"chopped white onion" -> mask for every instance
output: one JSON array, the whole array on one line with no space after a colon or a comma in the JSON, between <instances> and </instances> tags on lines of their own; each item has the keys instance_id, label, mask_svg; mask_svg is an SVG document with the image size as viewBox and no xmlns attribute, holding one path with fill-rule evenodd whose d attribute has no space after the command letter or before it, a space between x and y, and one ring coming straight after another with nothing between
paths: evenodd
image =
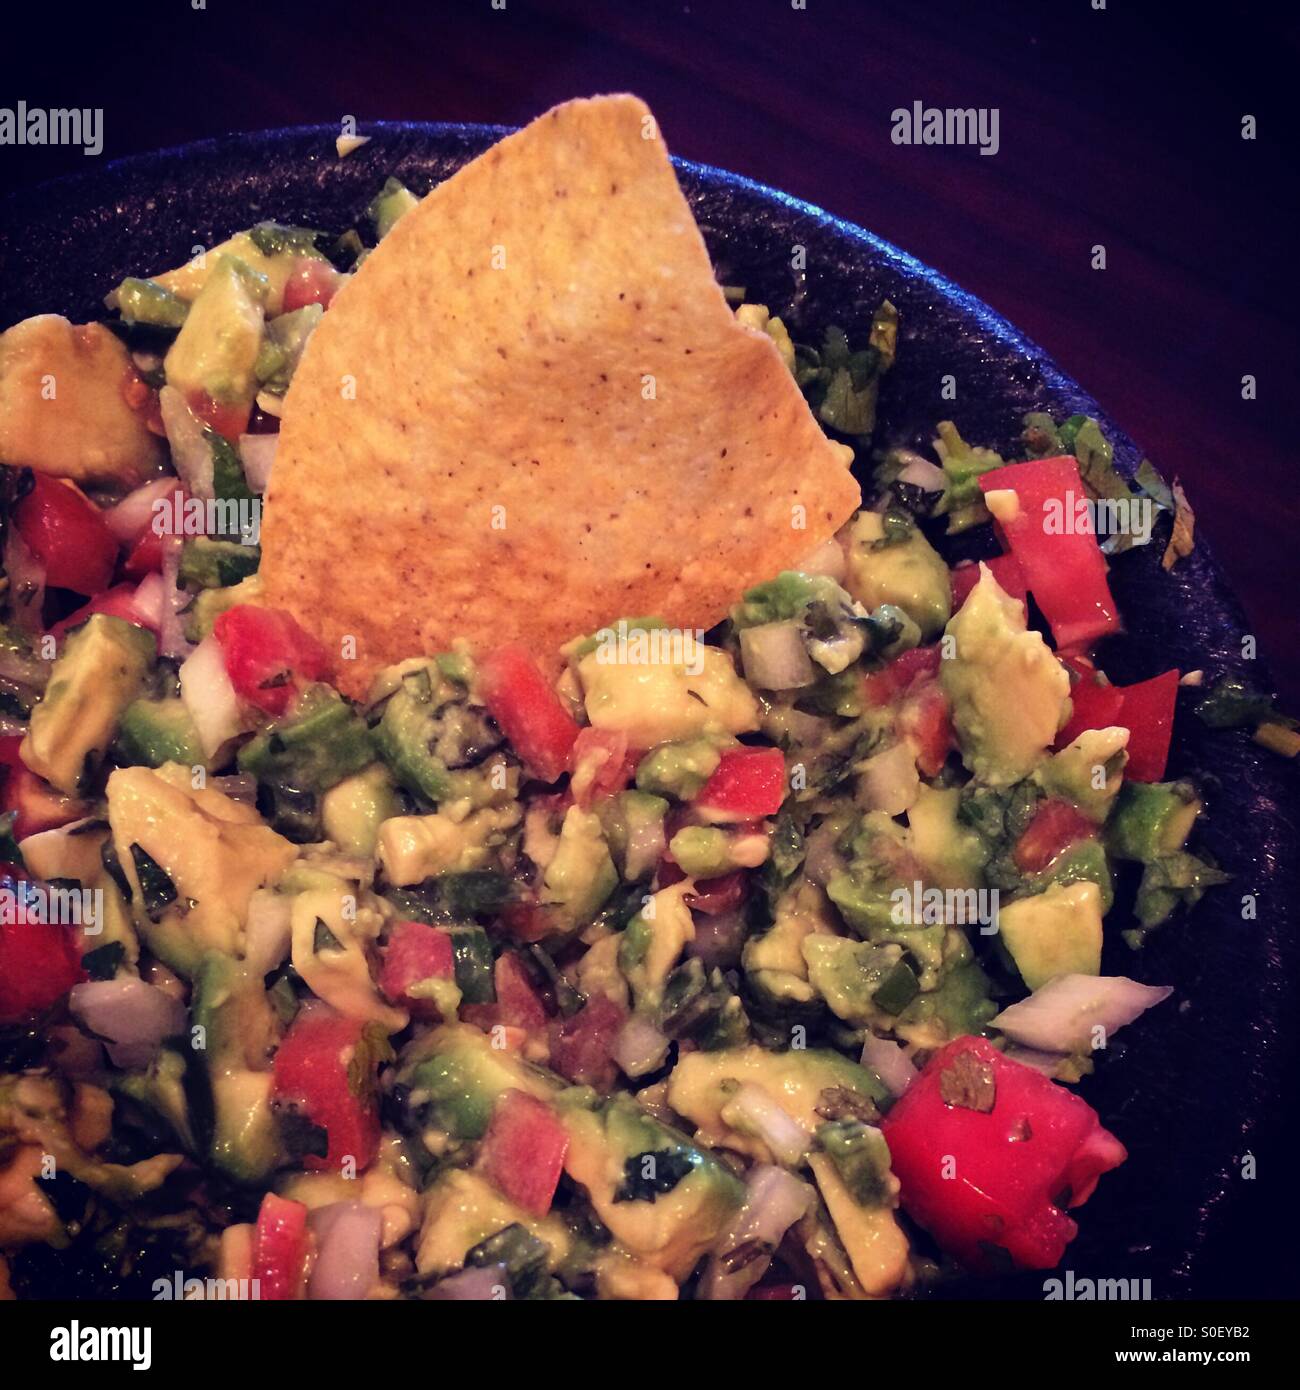
<instances>
[{"instance_id":1,"label":"chopped white onion","mask_svg":"<svg viewBox=\"0 0 1300 1390\"><path fill-rule=\"evenodd\" d=\"M159 393L160 412L174 468L183 481L190 496L205 499L214 498L214 464L212 450L204 434L203 424L177 389L171 386L164 386Z\"/></svg>"},{"instance_id":2,"label":"chopped white onion","mask_svg":"<svg viewBox=\"0 0 1300 1390\"><path fill-rule=\"evenodd\" d=\"M902 814L914 804L920 791L920 783L913 750L908 742L901 740L860 764L857 797L858 804L868 811L882 811L891 816Z\"/></svg>"},{"instance_id":3,"label":"chopped white onion","mask_svg":"<svg viewBox=\"0 0 1300 1390\"><path fill-rule=\"evenodd\" d=\"M211 758L225 743L245 730L247 726L238 697L227 673L221 646L214 635L208 635L182 664L179 671L181 698L194 723L205 757Z\"/></svg>"},{"instance_id":4,"label":"chopped white onion","mask_svg":"<svg viewBox=\"0 0 1300 1390\"><path fill-rule=\"evenodd\" d=\"M257 780L252 774L233 774L210 778L208 785L230 799L250 804L255 804L257 792Z\"/></svg>"},{"instance_id":5,"label":"chopped white onion","mask_svg":"<svg viewBox=\"0 0 1300 1390\"><path fill-rule=\"evenodd\" d=\"M843 580L848 569L844 550L839 541L832 537L825 541L803 559L795 568L805 574L828 577L840 584Z\"/></svg>"},{"instance_id":6,"label":"chopped white onion","mask_svg":"<svg viewBox=\"0 0 1300 1390\"><path fill-rule=\"evenodd\" d=\"M166 603L165 582L161 574L151 573L141 580L132 597L132 604L143 624L158 633L161 629Z\"/></svg>"},{"instance_id":7,"label":"chopped white onion","mask_svg":"<svg viewBox=\"0 0 1300 1390\"><path fill-rule=\"evenodd\" d=\"M278 445L278 433L242 434L239 439L239 451L249 489L261 495L266 492Z\"/></svg>"},{"instance_id":8,"label":"chopped white onion","mask_svg":"<svg viewBox=\"0 0 1300 1390\"><path fill-rule=\"evenodd\" d=\"M69 1010L88 1030L106 1041L109 1054L116 1066L132 1069L148 1065L163 1039L183 1033L186 1022L186 1011L183 1003L137 977L121 976L112 980L86 982L73 987L69 996Z\"/></svg>"},{"instance_id":9,"label":"chopped white onion","mask_svg":"<svg viewBox=\"0 0 1300 1390\"><path fill-rule=\"evenodd\" d=\"M793 689L811 685L815 678L814 668L806 650L799 626L793 620L763 624L740 631L740 645L746 680L752 685L762 689L775 690Z\"/></svg>"},{"instance_id":10,"label":"chopped white onion","mask_svg":"<svg viewBox=\"0 0 1300 1390\"><path fill-rule=\"evenodd\" d=\"M164 657L183 660L194 652L194 645L185 638L181 613L190 601L190 597L179 585L179 568L184 536L178 535L164 535L162 539L162 587L163 599L159 632L159 654Z\"/></svg>"},{"instance_id":11,"label":"chopped white onion","mask_svg":"<svg viewBox=\"0 0 1300 1390\"><path fill-rule=\"evenodd\" d=\"M878 1037L868 1031L861 1058L862 1064L876 1075L894 1097L899 1097L907 1090L919 1074L918 1070L904 1048L898 1043Z\"/></svg>"},{"instance_id":12,"label":"chopped white onion","mask_svg":"<svg viewBox=\"0 0 1300 1390\"><path fill-rule=\"evenodd\" d=\"M291 940L291 897L266 889L259 889L251 895L248 906L245 933L245 958L250 970L257 975L264 976L279 966L289 953Z\"/></svg>"},{"instance_id":13,"label":"chopped white onion","mask_svg":"<svg viewBox=\"0 0 1300 1390\"><path fill-rule=\"evenodd\" d=\"M764 1142L778 1162L792 1166L801 1163L810 1146L809 1133L795 1120L762 1088L751 1083L743 1083L724 1107L726 1123L754 1134Z\"/></svg>"},{"instance_id":14,"label":"chopped white onion","mask_svg":"<svg viewBox=\"0 0 1300 1390\"><path fill-rule=\"evenodd\" d=\"M622 1027L615 1040L612 1050L614 1060L626 1075L633 1078L652 1072L662 1065L668 1052L669 1040L651 1020L642 1015L633 1014Z\"/></svg>"},{"instance_id":15,"label":"chopped white onion","mask_svg":"<svg viewBox=\"0 0 1300 1390\"><path fill-rule=\"evenodd\" d=\"M123 546L133 545L149 530L155 514L155 504L181 488L177 478L168 476L151 481L134 490L115 505L102 513L103 519L116 540Z\"/></svg>"},{"instance_id":16,"label":"chopped white onion","mask_svg":"<svg viewBox=\"0 0 1300 1390\"><path fill-rule=\"evenodd\" d=\"M775 1165L762 1164L754 1167L747 1176L747 1192L744 1204L715 1245L700 1286L700 1297L707 1300L740 1300L757 1283L770 1264L771 1255L788 1229L805 1215L813 1203L814 1195L810 1185ZM752 1244L760 1252L737 1268L727 1269L727 1256Z\"/></svg>"},{"instance_id":17,"label":"chopped white onion","mask_svg":"<svg viewBox=\"0 0 1300 1390\"><path fill-rule=\"evenodd\" d=\"M1101 1029L1105 1040L1172 994L1172 986L1146 986L1127 977L1109 977L1067 973L1050 980L1024 1000L1010 1006L994 1018L991 1024L1016 1042L1038 1050L1061 1053L1087 1052L1093 1050L1096 1029Z\"/></svg>"},{"instance_id":18,"label":"chopped white onion","mask_svg":"<svg viewBox=\"0 0 1300 1390\"><path fill-rule=\"evenodd\" d=\"M695 918L695 937L687 946L687 954L697 958L710 970L716 967L724 970L732 968L739 964L742 949L748 929L744 911L736 910L714 914L699 913Z\"/></svg>"},{"instance_id":19,"label":"chopped white onion","mask_svg":"<svg viewBox=\"0 0 1300 1390\"><path fill-rule=\"evenodd\" d=\"M510 1284L507 1268L503 1263L485 1266L468 1268L437 1282L426 1296L430 1301L498 1301L508 1299L510 1295Z\"/></svg>"},{"instance_id":20,"label":"chopped white onion","mask_svg":"<svg viewBox=\"0 0 1300 1390\"><path fill-rule=\"evenodd\" d=\"M918 487L927 492L941 492L947 487L947 478L942 468L918 454L911 451L902 451L900 456L905 460L904 465L898 475L898 481Z\"/></svg>"},{"instance_id":21,"label":"chopped white onion","mask_svg":"<svg viewBox=\"0 0 1300 1390\"><path fill-rule=\"evenodd\" d=\"M382 1211L357 1200L332 1204L312 1211L307 1220L317 1238L317 1250L307 1290L309 1299L336 1301L364 1299L378 1281Z\"/></svg>"},{"instance_id":22,"label":"chopped white onion","mask_svg":"<svg viewBox=\"0 0 1300 1390\"><path fill-rule=\"evenodd\" d=\"M625 878L634 882L647 875L658 863L667 849L663 817L638 818L629 831L624 856Z\"/></svg>"}]
</instances>

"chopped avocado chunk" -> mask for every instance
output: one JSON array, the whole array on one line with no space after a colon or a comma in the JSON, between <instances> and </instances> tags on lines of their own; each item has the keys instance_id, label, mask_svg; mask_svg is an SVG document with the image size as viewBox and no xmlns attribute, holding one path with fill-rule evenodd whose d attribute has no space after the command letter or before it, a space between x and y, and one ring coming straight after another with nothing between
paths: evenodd
<instances>
[{"instance_id":1,"label":"chopped avocado chunk","mask_svg":"<svg viewBox=\"0 0 1300 1390\"><path fill-rule=\"evenodd\" d=\"M870 1297L880 1297L889 1293L907 1278L909 1243L893 1214L896 1197L865 1204L858 1201L841 1174L831 1153L813 1154L810 1162L817 1184L853 1270L864 1292ZM886 1183L896 1194L898 1181L890 1174Z\"/></svg>"},{"instance_id":2,"label":"chopped avocado chunk","mask_svg":"<svg viewBox=\"0 0 1300 1390\"><path fill-rule=\"evenodd\" d=\"M126 762L155 768L169 762L185 764L192 767L207 765L198 735L186 706L179 698L171 697L157 700L136 699L123 712L117 746Z\"/></svg>"},{"instance_id":3,"label":"chopped avocado chunk","mask_svg":"<svg viewBox=\"0 0 1300 1390\"><path fill-rule=\"evenodd\" d=\"M1105 821L1120 791L1127 758L1128 729L1117 727L1084 731L1075 740L1042 763L1034 774L1034 779L1048 795L1068 802L1099 825Z\"/></svg>"},{"instance_id":4,"label":"chopped avocado chunk","mask_svg":"<svg viewBox=\"0 0 1300 1390\"><path fill-rule=\"evenodd\" d=\"M836 1016L855 1027L862 1027L882 1017L901 1013L918 991L917 977L903 960L902 947L895 943L880 945L824 934L815 934L804 939L802 946L809 982Z\"/></svg>"},{"instance_id":5,"label":"chopped avocado chunk","mask_svg":"<svg viewBox=\"0 0 1300 1390\"><path fill-rule=\"evenodd\" d=\"M687 884L678 883L655 893L624 930L619 948L618 965L631 988L638 1008L649 1011L658 1010L669 974L681 956L688 942L694 939L695 931L693 919L684 899Z\"/></svg>"},{"instance_id":6,"label":"chopped avocado chunk","mask_svg":"<svg viewBox=\"0 0 1300 1390\"><path fill-rule=\"evenodd\" d=\"M257 572L261 556L260 547L236 541L206 537L193 537L185 541L182 548L179 569L179 579L184 585L207 590L223 590L237 585Z\"/></svg>"},{"instance_id":7,"label":"chopped avocado chunk","mask_svg":"<svg viewBox=\"0 0 1300 1390\"><path fill-rule=\"evenodd\" d=\"M638 790L628 790L600 800L595 809L600 817L605 839L623 881L633 883L649 876L658 864L664 845L664 826L669 803L661 797Z\"/></svg>"},{"instance_id":8,"label":"chopped avocado chunk","mask_svg":"<svg viewBox=\"0 0 1300 1390\"><path fill-rule=\"evenodd\" d=\"M575 806L567 810L553 857L543 873L543 901L560 906L568 923L577 927L590 922L618 884L618 875L604 837L599 816Z\"/></svg>"},{"instance_id":9,"label":"chopped avocado chunk","mask_svg":"<svg viewBox=\"0 0 1300 1390\"><path fill-rule=\"evenodd\" d=\"M1118 858L1149 863L1181 850L1202 808L1202 802L1190 782L1143 783L1127 782L1120 791L1113 815L1107 829L1107 847Z\"/></svg>"},{"instance_id":10,"label":"chopped avocado chunk","mask_svg":"<svg viewBox=\"0 0 1300 1390\"><path fill-rule=\"evenodd\" d=\"M901 609L920 629L922 642L937 636L951 616L951 583L948 567L917 526L887 528L887 517L875 511L860 511L851 526L846 585L850 595L870 611L887 604Z\"/></svg>"},{"instance_id":11,"label":"chopped avocado chunk","mask_svg":"<svg viewBox=\"0 0 1300 1390\"><path fill-rule=\"evenodd\" d=\"M322 823L326 836L345 853L368 857L375 856L380 824L385 820L399 814L401 809L391 774L383 763L376 762L346 777L328 790L321 800Z\"/></svg>"},{"instance_id":12,"label":"chopped avocado chunk","mask_svg":"<svg viewBox=\"0 0 1300 1390\"><path fill-rule=\"evenodd\" d=\"M418 198L395 177L390 176L367 209L367 215L371 221L377 238L382 240L401 217L418 205Z\"/></svg>"},{"instance_id":13,"label":"chopped avocado chunk","mask_svg":"<svg viewBox=\"0 0 1300 1390\"><path fill-rule=\"evenodd\" d=\"M198 643L211 635L216 618L235 605L259 602L261 594L261 580L255 574L228 588L208 588L199 590L183 615L186 639Z\"/></svg>"},{"instance_id":14,"label":"chopped avocado chunk","mask_svg":"<svg viewBox=\"0 0 1300 1390\"><path fill-rule=\"evenodd\" d=\"M678 743L665 744L647 754L638 765L636 773L636 787L643 792L689 801L697 795L721 760L721 753L717 744L710 739L700 738Z\"/></svg>"},{"instance_id":15,"label":"chopped avocado chunk","mask_svg":"<svg viewBox=\"0 0 1300 1390\"><path fill-rule=\"evenodd\" d=\"M163 364L168 384L187 396L197 391L222 404L252 402L257 384L254 369L263 335L263 306L268 296L268 280L235 255L219 255L197 296Z\"/></svg>"},{"instance_id":16,"label":"chopped avocado chunk","mask_svg":"<svg viewBox=\"0 0 1300 1390\"><path fill-rule=\"evenodd\" d=\"M152 280L129 277L124 279L116 292L116 306L124 322L131 324L144 324L159 327L179 329L184 322L189 310L189 304L177 294Z\"/></svg>"},{"instance_id":17,"label":"chopped avocado chunk","mask_svg":"<svg viewBox=\"0 0 1300 1390\"><path fill-rule=\"evenodd\" d=\"M677 832L670 841L669 848L674 859L685 874L692 877L710 878L723 874L734 866L730 851L730 839L726 832L716 827L688 826Z\"/></svg>"},{"instance_id":18,"label":"chopped avocado chunk","mask_svg":"<svg viewBox=\"0 0 1300 1390\"><path fill-rule=\"evenodd\" d=\"M395 816L382 820L377 829L377 855L388 883L397 887L407 887L441 875L457 875L490 868L519 825L520 809L514 802L497 807L485 807L457 820L445 812L416 816Z\"/></svg>"},{"instance_id":19,"label":"chopped avocado chunk","mask_svg":"<svg viewBox=\"0 0 1300 1390\"><path fill-rule=\"evenodd\" d=\"M981 565L981 577L962 607L946 626L945 645L951 640L953 654L940 665L940 681L952 704L952 716L963 760L975 777L993 786L1007 786L1027 776L1043 756L1070 713L1068 674L1037 632L1027 630L1024 605L1005 594L986 566Z\"/></svg>"},{"instance_id":20,"label":"chopped avocado chunk","mask_svg":"<svg viewBox=\"0 0 1300 1390\"><path fill-rule=\"evenodd\" d=\"M151 632L105 613L97 613L67 636L64 648L54 664L44 696L33 709L29 729L20 751L26 765L63 793L74 796L84 794L114 734L123 711L139 694L156 652Z\"/></svg>"},{"instance_id":21,"label":"chopped avocado chunk","mask_svg":"<svg viewBox=\"0 0 1300 1390\"><path fill-rule=\"evenodd\" d=\"M999 910L999 936L1031 992L1059 974L1100 974L1102 942L1101 889L1093 882L1082 880L1065 885L1055 883L1041 893L1015 900Z\"/></svg>"},{"instance_id":22,"label":"chopped avocado chunk","mask_svg":"<svg viewBox=\"0 0 1300 1390\"><path fill-rule=\"evenodd\" d=\"M251 773L261 781L287 785L299 791L324 792L371 763L375 755L370 733L362 717L328 685L316 684L303 691L292 713L255 737L240 750L237 761L241 771Z\"/></svg>"}]
</instances>

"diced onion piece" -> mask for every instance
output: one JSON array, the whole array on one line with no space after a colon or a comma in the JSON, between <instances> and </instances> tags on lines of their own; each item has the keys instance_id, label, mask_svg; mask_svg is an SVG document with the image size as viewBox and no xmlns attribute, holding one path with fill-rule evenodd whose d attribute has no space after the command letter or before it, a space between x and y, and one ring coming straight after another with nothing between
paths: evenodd
<instances>
[{"instance_id":1,"label":"diced onion piece","mask_svg":"<svg viewBox=\"0 0 1300 1390\"><path fill-rule=\"evenodd\" d=\"M136 977L122 976L111 980L86 982L73 987L69 996L69 1010L89 1031L105 1041L111 1058L116 1065L132 1069L147 1066L163 1040L183 1033L187 1021L184 1003Z\"/></svg>"},{"instance_id":2,"label":"diced onion piece","mask_svg":"<svg viewBox=\"0 0 1300 1390\"><path fill-rule=\"evenodd\" d=\"M1172 986L1146 986L1129 978L1071 974L1054 977L1027 998L1000 1012L991 1023L1014 1041L1037 1050L1060 1053L1091 1052L1097 1028L1106 1039L1173 994Z\"/></svg>"},{"instance_id":3,"label":"diced onion piece","mask_svg":"<svg viewBox=\"0 0 1300 1390\"><path fill-rule=\"evenodd\" d=\"M249 900L245 933L245 958L252 973L263 976L277 968L289 954L291 939L291 898L268 889L261 889L254 892Z\"/></svg>"},{"instance_id":4,"label":"diced onion piece","mask_svg":"<svg viewBox=\"0 0 1300 1390\"><path fill-rule=\"evenodd\" d=\"M795 568L805 574L828 577L840 584L847 573L847 563L844 550L839 541L832 537L828 539L806 556Z\"/></svg>"},{"instance_id":5,"label":"diced onion piece","mask_svg":"<svg viewBox=\"0 0 1300 1390\"><path fill-rule=\"evenodd\" d=\"M245 730L247 724L237 695L226 669L223 651L215 636L209 635L183 663L179 670L181 697L194 723L205 757L211 758L226 742Z\"/></svg>"},{"instance_id":6,"label":"diced onion piece","mask_svg":"<svg viewBox=\"0 0 1300 1390\"><path fill-rule=\"evenodd\" d=\"M790 1166L796 1166L802 1162L810 1147L810 1136L803 1126L795 1120L762 1088L751 1083L743 1083L724 1107L724 1118L728 1124L751 1133L763 1141L778 1162Z\"/></svg>"},{"instance_id":7,"label":"diced onion piece","mask_svg":"<svg viewBox=\"0 0 1300 1390\"><path fill-rule=\"evenodd\" d=\"M791 621L782 621L743 629L740 633L740 645L746 680L752 685L762 689L775 690L793 689L811 685L815 678L814 668L806 650L799 625Z\"/></svg>"},{"instance_id":8,"label":"diced onion piece","mask_svg":"<svg viewBox=\"0 0 1300 1390\"><path fill-rule=\"evenodd\" d=\"M158 573L150 573L141 580L132 597L132 604L145 625L156 631L161 631L167 603L164 578Z\"/></svg>"},{"instance_id":9,"label":"diced onion piece","mask_svg":"<svg viewBox=\"0 0 1300 1390\"><path fill-rule=\"evenodd\" d=\"M163 599L159 632L159 653L162 657L183 660L196 649L185 637L181 611L190 601L190 597L179 585L179 568L184 539L182 535L165 535L162 539L162 589Z\"/></svg>"},{"instance_id":10,"label":"diced onion piece","mask_svg":"<svg viewBox=\"0 0 1300 1390\"><path fill-rule=\"evenodd\" d=\"M246 480L250 489L259 494L264 494L268 485L278 445L278 433L242 434L239 440L239 450Z\"/></svg>"},{"instance_id":11,"label":"diced onion piece","mask_svg":"<svg viewBox=\"0 0 1300 1390\"><path fill-rule=\"evenodd\" d=\"M652 1072L662 1065L668 1052L669 1040L651 1020L641 1015L633 1014L622 1027L614 1043L611 1056L627 1076L634 1078Z\"/></svg>"},{"instance_id":12,"label":"diced onion piece","mask_svg":"<svg viewBox=\"0 0 1300 1390\"><path fill-rule=\"evenodd\" d=\"M920 791L920 783L913 752L908 742L900 741L869 758L860 765L857 801L865 809L882 811L891 816L902 814L914 804Z\"/></svg>"},{"instance_id":13,"label":"diced onion piece","mask_svg":"<svg viewBox=\"0 0 1300 1390\"><path fill-rule=\"evenodd\" d=\"M427 1298L436 1301L495 1301L509 1298L510 1283L507 1268L503 1263L485 1266L467 1268L438 1282L428 1293Z\"/></svg>"},{"instance_id":14,"label":"diced onion piece","mask_svg":"<svg viewBox=\"0 0 1300 1390\"><path fill-rule=\"evenodd\" d=\"M382 1214L381 1209L356 1201L336 1203L317 1209L309 1215L309 1224L317 1238L317 1250L308 1286L308 1299L336 1301L364 1299L378 1281Z\"/></svg>"},{"instance_id":15,"label":"diced onion piece","mask_svg":"<svg viewBox=\"0 0 1300 1390\"><path fill-rule=\"evenodd\" d=\"M629 831L625 852L625 877L630 881L635 881L643 877L656 866L666 851L666 841L663 817L655 818L639 818Z\"/></svg>"},{"instance_id":16,"label":"diced onion piece","mask_svg":"<svg viewBox=\"0 0 1300 1390\"><path fill-rule=\"evenodd\" d=\"M920 1073L901 1044L868 1033L864 1044L861 1063L876 1075L894 1097L899 1097L906 1091Z\"/></svg>"},{"instance_id":17,"label":"diced onion piece","mask_svg":"<svg viewBox=\"0 0 1300 1390\"><path fill-rule=\"evenodd\" d=\"M947 478L942 468L922 456L911 451L903 451L904 465L900 471L897 480L903 483L918 487L927 492L941 492L947 487Z\"/></svg>"},{"instance_id":18,"label":"diced onion piece","mask_svg":"<svg viewBox=\"0 0 1300 1390\"><path fill-rule=\"evenodd\" d=\"M174 467L183 481L190 496L206 499L214 498L214 464L212 450L205 436L202 423L191 409L183 396L174 386L163 386L159 396L160 411Z\"/></svg>"},{"instance_id":19,"label":"diced onion piece","mask_svg":"<svg viewBox=\"0 0 1300 1390\"><path fill-rule=\"evenodd\" d=\"M771 1255L788 1229L807 1213L815 1198L811 1186L790 1173L774 1165L763 1164L753 1167L747 1178L747 1193L744 1204L715 1245L700 1286L700 1298L714 1301L743 1299L766 1271L771 1261ZM744 1252L756 1251L752 1258L744 1258Z\"/></svg>"},{"instance_id":20,"label":"diced onion piece","mask_svg":"<svg viewBox=\"0 0 1300 1390\"><path fill-rule=\"evenodd\" d=\"M134 490L115 505L102 513L103 520L119 544L126 546L133 544L149 530L155 514L155 504L180 489L178 478L168 476L151 481Z\"/></svg>"}]
</instances>

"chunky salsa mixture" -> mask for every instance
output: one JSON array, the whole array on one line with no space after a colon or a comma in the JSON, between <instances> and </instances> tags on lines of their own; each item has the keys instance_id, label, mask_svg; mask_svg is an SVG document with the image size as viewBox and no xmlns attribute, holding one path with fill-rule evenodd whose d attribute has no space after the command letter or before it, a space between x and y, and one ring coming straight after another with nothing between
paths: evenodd
<instances>
[{"instance_id":1,"label":"chunky salsa mixture","mask_svg":"<svg viewBox=\"0 0 1300 1390\"><path fill-rule=\"evenodd\" d=\"M161 1296L175 1278L239 1281L258 1298L864 1298L906 1293L952 1272L1054 1267L1077 1229L1072 1214L1126 1151L1075 1089L1112 1035L1172 992L1102 972L1103 942L1141 938L1224 876L1185 847L1203 805L1191 782L1164 779L1179 672L1118 687L1088 654L1119 622L1096 534L1044 528L1045 507L1124 488L1094 420L1029 417L1015 462L938 427L937 463L907 450L869 452L878 387L895 354L897 317L885 303L861 346L832 328L817 349L795 346L779 317L742 303L741 320L774 338L826 430L858 446L872 501L801 567L750 589L707 635L619 614L560 653L558 680L518 645L417 656L381 672L365 701L346 700L326 679L340 660L289 615L259 602L257 508L274 460L276 417L304 344L367 241L263 223L169 274L121 284L107 325L32 318L0 337L0 436L5 570L0 655L4 828L0 968L0 1285L20 1296ZM416 200L392 179L370 210L380 237ZM935 542L970 530L986 559L949 568ZM1137 881L1133 909L1110 913L1119 875Z\"/></svg>"}]
</instances>

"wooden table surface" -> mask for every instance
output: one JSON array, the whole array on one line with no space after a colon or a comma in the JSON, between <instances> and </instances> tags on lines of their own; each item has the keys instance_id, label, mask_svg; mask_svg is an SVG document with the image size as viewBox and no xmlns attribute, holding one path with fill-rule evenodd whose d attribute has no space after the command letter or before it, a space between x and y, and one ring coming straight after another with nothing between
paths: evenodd
<instances>
[{"instance_id":1,"label":"wooden table surface","mask_svg":"<svg viewBox=\"0 0 1300 1390\"><path fill-rule=\"evenodd\" d=\"M233 130L358 117L523 122L552 103L576 95L630 88L651 103L674 152L758 177L861 223L934 265L1022 326L1121 420L1167 475L1181 475L1206 536L1240 594L1285 702L1300 714L1300 661L1292 616L1300 585L1300 522L1291 401L1297 382L1293 199L1296 20L1281 22L1250 1L1197 18L1187 7L1104 0L974 3L951 0L620 0L426 0L398 5L321 0L299 6L240 0L147 0L75 13L49 2L26 12L50 41L4 46L4 102L105 108L105 159ZM988 158L972 148L896 146L890 141L890 112L918 100L936 107L998 107L1000 151ZM0 149L5 184L23 185L86 165L80 150ZM1106 246L1106 270L1091 268L1093 245ZM1257 378L1257 399L1243 400L1244 375ZM1259 125L1254 142L1240 136L1246 114Z\"/></svg>"}]
</instances>

